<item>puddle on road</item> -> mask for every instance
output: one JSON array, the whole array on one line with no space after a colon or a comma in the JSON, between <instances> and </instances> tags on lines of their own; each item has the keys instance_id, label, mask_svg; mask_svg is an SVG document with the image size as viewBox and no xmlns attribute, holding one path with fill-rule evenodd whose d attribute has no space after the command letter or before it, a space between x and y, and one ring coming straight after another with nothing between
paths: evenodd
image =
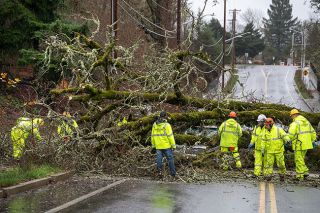
<instances>
[{"instance_id":1,"label":"puddle on road","mask_svg":"<svg viewBox=\"0 0 320 213\"><path fill-rule=\"evenodd\" d=\"M105 180L97 178L92 178L74 177L69 180L64 182L60 182L46 186L46 187L19 194L5 198L0 198L0 212L16 213L43 212L50 209L63 204L85 194L86 194L111 183L111 180Z\"/></svg>"}]
</instances>

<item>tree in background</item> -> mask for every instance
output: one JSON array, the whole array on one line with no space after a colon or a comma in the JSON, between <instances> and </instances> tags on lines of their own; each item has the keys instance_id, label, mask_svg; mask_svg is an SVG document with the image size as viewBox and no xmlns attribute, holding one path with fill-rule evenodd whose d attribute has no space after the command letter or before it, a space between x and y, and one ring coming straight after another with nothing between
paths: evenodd
<instances>
[{"instance_id":1,"label":"tree in background","mask_svg":"<svg viewBox=\"0 0 320 213\"><path fill-rule=\"evenodd\" d=\"M306 52L307 56L313 64L319 69L320 62L319 64L320 58L320 25L319 21L315 21L317 22L311 22L308 24L307 25L307 33L308 43Z\"/></svg>"},{"instance_id":2,"label":"tree in background","mask_svg":"<svg viewBox=\"0 0 320 213\"><path fill-rule=\"evenodd\" d=\"M249 33L242 37L237 39L235 45L236 43L236 56L242 56L246 54L244 53L248 53L250 57L255 57L258 53L263 51L265 47L264 42L264 41L261 34L257 28L256 30L252 21L245 26L245 28L242 33Z\"/></svg>"},{"instance_id":3,"label":"tree in background","mask_svg":"<svg viewBox=\"0 0 320 213\"><path fill-rule=\"evenodd\" d=\"M272 0L272 4L270 5L270 9L266 12L268 13L269 19L264 18L263 21L265 29L265 34L267 45L272 47L276 49L277 51L276 57L281 58L285 58L285 51L288 46L291 42L291 28L297 25L297 18L293 18L292 13L292 6L289 0Z\"/></svg>"},{"instance_id":4,"label":"tree in background","mask_svg":"<svg viewBox=\"0 0 320 213\"><path fill-rule=\"evenodd\" d=\"M315 11L318 11L319 13L320 9L320 0L310 0L311 6L317 10Z\"/></svg>"},{"instance_id":5,"label":"tree in background","mask_svg":"<svg viewBox=\"0 0 320 213\"><path fill-rule=\"evenodd\" d=\"M214 62L220 63L222 59L222 44L223 28L218 20L214 18L212 18L209 22L201 21L198 27L197 25L196 32L197 36L193 42L193 47L196 51L197 50L201 49L203 52L207 53L211 60L216 61ZM212 71L212 67L208 66L207 65L202 63L198 63L198 67L203 70L210 73L207 75L208 79L212 79L212 78L217 76L218 71L213 74L209 71Z\"/></svg>"},{"instance_id":6,"label":"tree in background","mask_svg":"<svg viewBox=\"0 0 320 213\"><path fill-rule=\"evenodd\" d=\"M243 20L246 25L251 23L251 22L253 23L255 28L259 30L262 28L263 24L262 22L263 18L263 12L260 10L256 9L248 8L240 15L241 19Z\"/></svg>"},{"instance_id":7,"label":"tree in background","mask_svg":"<svg viewBox=\"0 0 320 213\"><path fill-rule=\"evenodd\" d=\"M63 33L67 35L71 35L77 32L87 33L88 29L86 25L82 25L69 23L60 20L57 12L62 3L62 0L53 1L41 0L4 0L0 2L0 47L1 51L0 60L1 63L14 63L18 60L23 64L35 64L43 59L39 53L41 40L46 37L58 33ZM59 75L53 74L56 78ZM18 53L22 53L20 58Z\"/></svg>"}]
</instances>

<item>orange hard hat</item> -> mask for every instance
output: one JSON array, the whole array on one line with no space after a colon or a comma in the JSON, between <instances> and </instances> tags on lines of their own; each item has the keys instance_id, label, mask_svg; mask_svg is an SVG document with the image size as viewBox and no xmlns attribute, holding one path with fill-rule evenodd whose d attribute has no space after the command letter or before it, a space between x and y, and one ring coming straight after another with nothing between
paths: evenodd
<instances>
[{"instance_id":1,"label":"orange hard hat","mask_svg":"<svg viewBox=\"0 0 320 213\"><path fill-rule=\"evenodd\" d=\"M229 113L229 117L234 118L238 117L237 116L236 112L232 111Z\"/></svg>"},{"instance_id":2,"label":"orange hard hat","mask_svg":"<svg viewBox=\"0 0 320 213\"><path fill-rule=\"evenodd\" d=\"M272 118L266 118L266 119L265 123L268 124L273 124L274 122Z\"/></svg>"}]
</instances>

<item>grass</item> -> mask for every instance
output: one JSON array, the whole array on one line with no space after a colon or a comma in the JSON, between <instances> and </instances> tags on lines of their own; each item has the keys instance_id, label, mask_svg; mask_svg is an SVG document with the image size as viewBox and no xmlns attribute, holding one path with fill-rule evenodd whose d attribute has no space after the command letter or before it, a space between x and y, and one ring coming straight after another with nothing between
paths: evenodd
<instances>
[{"instance_id":1,"label":"grass","mask_svg":"<svg viewBox=\"0 0 320 213\"><path fill-rule=\"evenodd\" d=\"M295 82L297 86L298 90L304 99L312 99L313 97L312 93L306 88L304 82L303 84L302 74L302 70L298 69L300 70L296 70L294 78Z\"/></svg>"},{"instance_id":2,"label":"grass","mask_svg":"<svg viewBox=\"0 0 320 213\"><path fill-rule=\"evenodd\" d=\"M231 75L226 85L223 89L223 93L228 94L232 93L233 89L237 82L239 77L237 74L236 69Z\"/></svg>"},{"instance_id":3,"label":"grass","mask_svg":"<svg viewBox=\"0 0 320 213\"><path fill-rule=\"evenodd\" d=\"M30 170L24 171L19 167L10 168L10 169L4 171L0 171L0 185L1 187L5 187L17 184L26 181L42 178L61 171L61 170L56 167L54 167L47 165L43 165L39 166L33 166Z\"/></svg>"}]
</instances>

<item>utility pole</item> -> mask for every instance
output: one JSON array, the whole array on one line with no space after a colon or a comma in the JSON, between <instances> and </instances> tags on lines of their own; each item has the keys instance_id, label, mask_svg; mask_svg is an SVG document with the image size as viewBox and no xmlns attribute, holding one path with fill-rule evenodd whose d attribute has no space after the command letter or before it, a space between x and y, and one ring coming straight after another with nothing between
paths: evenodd
<instances>
[{"instance_id":1,"label":"utility pole","mask_svg":"<svg viewBox=\"0 0 320 213\"><path fill-rule=\"evenodd\" d=\"M291 49L292 57L292 64L294 67L294 31L292 34L292 51Z\"/></svg>"},{"instance_id":2,"label":"utility pole","mask_svg":"<svg viewBox=\"0 0 320 213\"><path fill-rule=\"evenodd\" d=\"M303 62L304 63L303 59L304 45L304 30L302 26L301 37L302 35L301 44L301 61L300 64L302 70L304 66Z\"/></svg>"},{"instance_id":3,"label":"utility pole","mask_svg":"<svg viewBox=\"0 0 320 213\"><path fill-rule=\"evenodd\" d=\"M176 41L177 49L180 50L181 46L181 0L177 0L177 30ZM181 98L183 96L179 87L179 85L177 81L174 85L174 90L177 97L177 98ZM181 70L180 69L182 65L183 57L181 56L178 57L179 63L177 65L177 70ZM176 78L179 78L180 76L180 72L178 72L176 76Z\"/></svg>"},{"instance_id":4,"label":"utility pole","mask_svg":"<svg viewBox=\"0 0 320 213\"><path fill-rule=\"evenodd\" d=\"M303 54L303 67L305 67L306 61L306 39L307 35L306 30L305 28L303 31L303 51L304 49Z\"/></svg>"},{"instance_id":5,"label":"utility pole","mask_svg":"<svg viewBox=\"0 0 320 213\"><path fill-rule=\"evenodd\" d=\"M222 61L222 80L221 91L223 91L224 85L224 76L225 60L225 49L226 33L226 0L224 0L224 25L223 40L223 46Z\"/></svg>"},{"instance_id":6,"label":"utility pole","mask_svg":"<svg viewBox=\"0 0 320 213\"><path fill-rule=\"evenodd\" d=\"M118 0L111 0L111 20L112 32L112 36L113 42L115 42L116 44L117 39L117 35L118 27L117 29L118 13ZM115 51L113 49L112 53L112 57L115 58L117 57L117 55Z\"/></svg>"},{"instance_id":7,"label":"utility pole","mask_svg":"<svg viewBox=\"0 0 320 213\"><path fill-rule=\"evenodd\" d=\"M230 11L233 13L232 26L232 31L233 33L232 38L233 36L232 43L232 69L233 71L236 63L236 58L235 43L236 27L236 18L237 12L240 12L240 10L235 9Z\"/></svg>"},{"instance_id":8,"label":"utility pole","mask_svg":"<svg viewBox=\"0 0 320 213\"><path fill-rule=\"evenodd\" d=\"M176 39L177 45L177 49L180 49L181 37L181 0L177 0L177 32Z\"/></svg>"}]
</instances>

